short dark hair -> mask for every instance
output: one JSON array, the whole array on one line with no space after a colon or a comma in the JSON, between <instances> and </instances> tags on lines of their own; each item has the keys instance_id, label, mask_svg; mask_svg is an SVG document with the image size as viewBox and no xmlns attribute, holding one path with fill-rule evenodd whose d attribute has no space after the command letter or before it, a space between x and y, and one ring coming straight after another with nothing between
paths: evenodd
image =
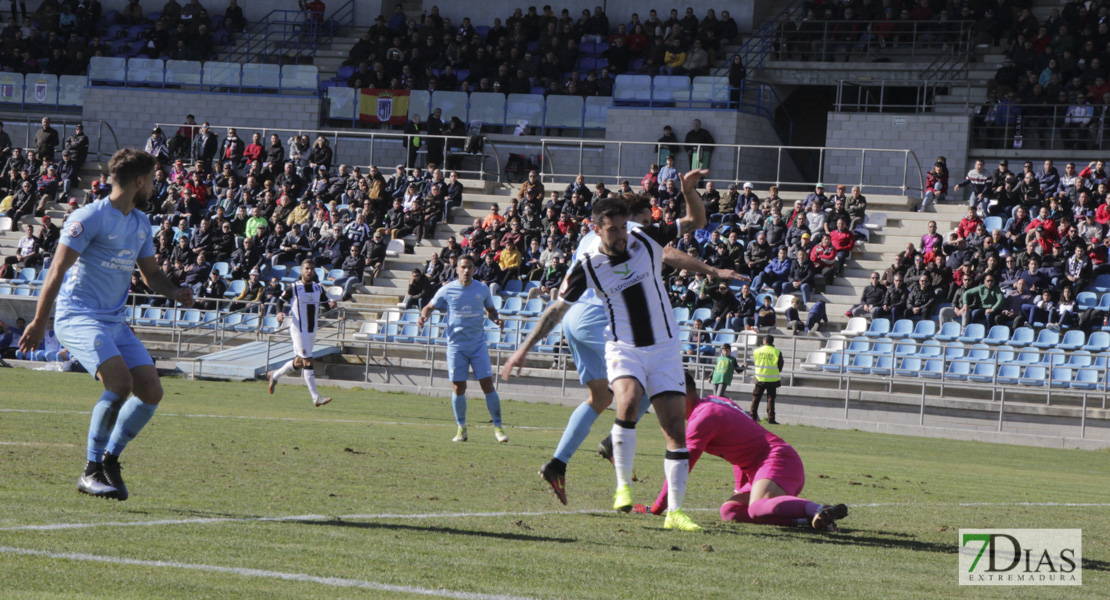
<instances>
[{"instance_id":1,"label":"short dark hair","mask_svg":"<svg viewBox=\"0 0 1110 600\"><path fill-rule=\"evenodd\" d=\"M595 203L591 212L591 218L595 224L600 224L603 218L607 218L611 219L615 217L628 217L629 213L629 207L624 201L612 198L607 198L598 201Z\"/></svg>"},{"instance_id":2,"label":"short dark hair","mask_svg":"<svg viewBox=\"0 0 1110 600\"><path fill-rule=\"evenodd\" d=\"M763 343L766 345L773 345L774 341L774 339L773 335L768 334L763 337Z\"/></svg>"},{"instance_id":3,"label":"short dark hair","mask_svg":"<svg viewBox=\"0 0 1110 600\"><path fill-rule=\"evenodd\" d=\"M124 148L117 151L109 161L109 171L115 183L120 186L129 184L139 177L144 176L153 171L156 165L156 159L151 155L133 148Z\"/></svg>"},{"instance_id":4,"label":"short dark hair","mask_svg":"<svg viewBox=\"0 0 1110 600\"><path fill-rule=\"evenodd\" d=\"M470 262L472 266L475 264L475 260L472 254L463 254L457 257L457 262L460 263L465 260Z\"/></svg>"},{"instance_id":5,"label":"short dark hair","mask_svg":"<svg viewBox=\"0 0 1110 600\"><path fill-rule=\"evenodd\" d=\"M650 210L651 207L649 199L638 194L631 193L627 193L622 195L623 200L627 206L630 214L638 214L646 210Z\"/></svg>"}]
</instances>

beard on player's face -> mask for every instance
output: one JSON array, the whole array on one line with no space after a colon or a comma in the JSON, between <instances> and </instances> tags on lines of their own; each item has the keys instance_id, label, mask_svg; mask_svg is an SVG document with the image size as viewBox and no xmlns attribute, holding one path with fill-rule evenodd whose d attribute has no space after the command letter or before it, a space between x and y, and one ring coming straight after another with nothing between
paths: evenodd
<instances>
[{"instance_id":1,"label":"beard on player's face","mask_svg":"<svg viewBox=\"0 0 1110 600\"><path fill-rule=\"evenodd\" d=\"M141 211L145 211L151 204L152 194L146 194L141 191L136 195L134 202L134 206Z\"/></svg>"}]
</instances>

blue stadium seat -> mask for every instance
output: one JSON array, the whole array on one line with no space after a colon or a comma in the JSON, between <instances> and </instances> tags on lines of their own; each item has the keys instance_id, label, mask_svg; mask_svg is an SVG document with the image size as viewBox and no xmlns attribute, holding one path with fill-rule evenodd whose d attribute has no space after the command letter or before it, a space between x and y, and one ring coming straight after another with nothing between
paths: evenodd
<instances>
[{"instance_id":1,"label":"blue stadium seat","mask_svg":"<svg viewBox=\"0 0 1110 600\"><path fill-rule=\"evenodd\" d=\"M943 342L949 342L957 340L961 334L961 323L957 321L950 321L942 324L940 331L933 336L933 339Z\"/></svg>"},{"instance_id":2,"label":"blue stadium seat","mask_svg":"<svg viewBox=\"0 0 1110 600\"><path fill-rule=\"evenodd\" d=\"M417 323L419 319L420 313L421 311L414 309L409 309L401 312L401 317L399 321L402 323Z\"/></svg>"},{"instance_id":3,"label":"blue stadium seat","mask_svg":"<svg viewBox=\"0 0 1110 600\"><path fill-rule=\"evenodd\" d=\"M1068 359L1066 364L1068 367L1073 369L1090 366L1093 362L1093 358L1089 352L1084 350L1077 351L1068 353Z\"/></svg>"},{"instance_id":4,"label":"blue stadium seat","mask_svg":"<svg viewBox=\"0 0 1110 600\"><path fill-rule=\"evenodd\" d=\"M916 325L912 334L910 334L910 338L917 340L924 340L932 338L936 332L936 321L932 320L921 320Z\"/></svg>"},{"instance_id":5,"label":"blue stadium seat","mask_svg":"<svg viewBox=\"0 0 1110 600\"><path fill-rule=\"evenodd\" d=\"M401 328L400 332L392 338L392 342L403 343L415 343L416 339L420 332L420 329L416 323L404 323Z\"/></svg>"},{"instance_id":6,"label":"blue stadium seat","mask_svg":"<svg viewBox=\"0 0 1110 600\"><path fill-rule=\"evenodd\" d=\"M998 216L990 216L984 219L984 224L987 232L990 233L997 229L999 230L1003 228L1004 224L1002 218Z\"/></svg>"},{"instance_id":7,"label":"blue stadium seat","mask_svg":"<svg viewBox=\"0 0 1110 600\"><path fill-rule=\"evenodd\" d=\"M1098 296L1096 293L1088 291L1078 293L1076 297L1077 305L1077 311L1082 312L1083 310L1096 308L1098 303Z\"/></svg>"},{"instance_id":8,"label":"blue stadium seat","mask_svg":"<svg viewBox=\"0 0 1110 600\"><path fill-rule=\"evenodd\" d=\"M963 334L958 338L960 342L973 344L981 342L985 336L985 326L977 323L972 323L966 327Z\"/></svg>"},{"instance_id":9,"label":"blue stadium seat","mask_svg":"<svg viewBox=\"0 0 1110 600\"><path fill-rule=\"evenodd\" d=\"M1041 357L1035 364L1046 367L1051 367L1060 366L1066 364L1068 358L1066 353L1054 351L1050 351L1041 355Z\"/></svg>"},{"instance_id":10,"label":"blue stadium seat","mask_svg":"<svg viewBox=\"0 0 1110 600\"><path fill-rule=\"evenodd\" d=\"M869 337L876 337L883 336L889 333L891 329L891 325L889 319L883 318L877 318L872 320L869 329L863 334Z\"/></svg>"},{"instance_id":11,"label":"blue stadium seat","mask_svg":"<svg viewBox=\"0 0 1110 600\"><path fill-rule=\"evenodd\" d=\"M998 345L1007 343L1009 341L1011 333L1009 327L1004 325L994 325L990 330L984 339L983 342L990 345Z\"/></svg>"},{"instance_id":12,"label":"blue stadium seat","mask_svg":"<svg viewBox=\"0 0 1110 600\"><path fill-rule=\"evenodd\" d=\"M948 380L963 381L967 380L971 370L971 363L964 361L955 361L950 363L947 371L943 376Z\"/></svg>"},{"instance_id":13,"label":"blue stadium seat","mask_svg":"<svg viewBox=\"0 0 1110 600\"><path fill-rule=\"evenodd\" d=\"M912 343L898 343L894 349L895 356L900 358L907 356L915 355L917 351L917 347Z\"/></svg>"},{"instance_id":14,"label":"blue stadium seat","mask_svg":"<svg viewBox=\"0 0 1110 600\"><path fill-rule=\"evenodd\" d=\"M838 373L842 372L844 367L844 362L845 352L833 352L828 357L828 359L825 364L821 366L821 369L829 372Z\"/></svg>"},{"instance_id":15,"label":"blue stadium seat","mask_svg":"<svg viewBox=\"0 0 1110 600\"><path fill-rule=\"evenodd\" d=\"M1045 385L1047 378L1047 372L1045 367L1037 365L1025 367L1023 375L1019 380L1020 385L1039 387Z\"/></svg>"},{"instance_id":16,"label":"blue stadium seat","mask_svg":"<svg viewBox=\"0 0 1110 600\"><path fill-rule=\"evenodd\" d=\"M1017 385L1022 372L1020 365L1012 364L1004 364L999 367L996 377L996 383L1006 385Z\"/></svg>"},{"instance_id":17,"label":"blue stadium seat","mask_svg":"<svg viewBox=\"0 0 1110 600\"><path fill-rule=\"evenodd\" d=\"M1103 352L1110 348L1110 333L1100 331L1096 331L1091 334L1086 343L1082 348L1092 353L1096 353Z\"/></svg>"},{"instance_id":18,"label":"blue stadium seat","mask_svg":"<svg viewBox=\"0 0 1110 600\"><path fill-rule=\"evenodd\" d=\"M234 327L234 331L245 332L256 331L260 325L260 316L256 314L252 314L244 316L240 324Z\"/></svg>"},{"instance_id":19,"label":"blue stadium seat","mask_svg":"<svg viewBox=\"0 0 1110 600\"><path fill-rule=\"evenodd\" d=\"M261 331L264 333L274 333L280 328L276 316L270 315L266 315L262 321Z\"/></svg>"},{"instance_id":20,"label":"blue stadium seat","mask_svg":"<svg viewBox=\"0 0 1110 600\"><path fill-rule=\"evenodd\" d=\"M247 282L243 280L235 280L229 284L224 294L224 298L234 298L240 294L247 287Z\"/></svg>"},{"instance_id":21,"label":"blue stadium seat","mask_svg":"<svg viewBox=\"0 0 1110 600\"><path fill-rule=\"evenodd\" d=\"M866 353L870 353L871 343L865 336L856 336L850 343L846 351L850 355Z\"/></svg>"},{"instance_id":22,"label":"blue stadium seat","mask_svg":"<svg viewBox=\"0 0 1110 600\"><path fill-rule=\"evenodd\" d=\"M874 342L868 353L877 356L889 356L892 352L894 343L892 339L888 338L877 338Z\"/></svg>"},{"instance_id":23,"label":"blue stadium seat","mask_svg":"<svg viewBox=\"0 0 1110 600\"><path fill-rule=\"evenodd\" d=\"M269 274L269 278L276 277L280 280L284 280L284 279L288 273L288 268L283 265L278 265L276 266L272 266Z\"/></svg>"},{"instance_id":24,"label":"blue stadium seat","mask_svg":"<svg viewBox=\"0 0 1110 600\"><path fill-rule=\"evenodd\" d=\"M918 358L924 360L935 358L940 358L942 353L943 349L940 343L934 340L928 340L919 347L913 355ZM960 347L962 350L962 345Z\"/></svg>"},{"instance_id":25,"label":"blue stadium seat","mask_svg":"<svg viewBox=\"0 0 1110 600\"><path fill-rule=\"evenodd\" d=\"M1080 369L1075 374L1074 379L1069 386L1073 389L1088 390L1095 390L1099 388L1099 372L1094 369Z\"/></svg>"},{"instance_id":26,"label":"blue stadium seat","mask_svg":"<svg viewBox=\"0 0 1110 600\"><path fill-rule=\"evenodd\" d=\"M702 307L694 310L691 319L694 320L701 319L703 323L711 319L712 316L711 309Z\"/></svg>"},{"instance_id":27,"label":"blue stadium seat","mask_svg":"<svg viewBox=\"0 0 1110 600\"><path fill-rule=\"evenodd\" d=\"M523 288L523 282L519 279L510 279L505 285L501 293L506 296L519 295Z\"/></svg>"},{"instance_id":28,"label":"blue stadium seat","mask_svg":"<svg viewBox=\"0 0 1110 600\"><path fill-rule=\"evenodd\" d=\"M734 344L736 341L736 333L731 329L721 329L714 335L712 343L716 346L720 346L724 344Z\"/></svg>"},{"instance_id":29,"label":"blue stadium seat","mask_svg":"<svg viewBox=\"0 0 1110 600\"><path fill-rule=\"evenodd\" d=\"M978 383L992 383L995 376L995 365L990 362L982 362L975 365L974 369L968 377L970 381Z\"/></svg>"},{"instance_id":30,"label":"blue stadium seat","mask_svg":"<svg viewBox=\"0 0 1110 600\"><path fill-rule=\"evenodd\" d=\"M673 312L676 322L681 325L691 321L689 308L685 307L674 307ZM1110 334L1106 335L1110 336Z\"/></svg>"},{"instance_id":31,"label":"blue stadium seat","mask_svg":"<svg viewBox=\"0 0 1110 600\"><path fill-rule=\"evenodd\" d=\"M1074 375L1072 369L1056 367L1051 369L1050 376L1051 387L1058 388L1069 388Z\"/></svg>"},{"instance_id":32,"label":"blue stadium seat","mask_svg":"<svg viewBox=\"0 0 1110 600\"><path fill-rule=\"evenodd\" d=\"M850 373L867 375L869 373L874 364L874 356L869 354L860 354L853 357L851 365L847 367L847 371Z\"/></svg>"},{"instance_id":33,"label":"blue stadium seat","mask_svg":"<svg viewBox=\"0 0 1110 600\"><path fill-rule=\"evenodd\" d=\"M1003 364L1015 361L1017 353L1015 349L1009 346L1002 346L996 349L994 360L999 364Z\"/></svg>"},{"instance_id":34,"label":"blue stadium seat","mask_svg":"<svg viewBox=\"0 0 1110 600\"><path fill-rule=\"evenodd\" d=\"M944 370L944 361L940 359L931 359L925 361L920 376L924 378L940 379Z\"/></svg>"},{"instance_id":35,"label":"blue stadium seat","mask_svg":"<svg viewBox=\"0 0 1110 600\"><path fill-rule=\"evenodd\" d=\"M880 356L875 357L874 365L871 369L870 374L877 376L889 376L892 372L893 358L888 355Z\"/></svg>"},{"instance_id":36,"label":"blue stadium seat","mask_svg":"<svg viewBox=\"0 0 1110 600\"><path fill-rule=\"evenodd\" d=\"M212 270L216 271L221 277L226 279L230 271L230 268L227 262L220 261L222 262L217 262L212 265Z\"/></svg>"},{"instance_id":37,"label":"blue stadium seat","mask_svg":"<svg viewBox=\"0 0 1110 600\"><path fill-rule=\"evenodd\" d=\"M538 316L543 312L544 308L542 300L539 298L534 298L528 301L521 310L519 314L525 317L534 317Z\"/></svg>"},{"instance_id":38,"label":"blue stadium seat","mask_svg":"<svg viewBox=\"0 0 1110 600\"><path fill-rule=\"evenodd\" d=\"M964 359L971 362L978 362L989 361L993 359L993 353L989 346L983 343L979 343L970 347Z\"/></svg>"},{"instance_id":39,"label":"blue stadium seat","mask_svg":"<svg viewBox=\"0 0 1110 600\"><path fill-rule=\"evenodd\" d=\"M901 377L917 377L922 369L922 362L920 358L909 356L902 358L898 369L895 370L895 374Z\"/></svg>"},{"instance_id":40,"label":"blue stadium seat","mask_svg":"<svg viewBox=\"0 0 1110 600\"><path fill-rule=\"evenodd\" d=\"M949 361L961 359L966 355L966 350L963 344L959 342L953 342L944 347L944 360Z\"/></svg>"},{"instance_id":41,"label":"blue stadium seat","mask_svg":"<svg viewBox=\"0 0 1110 600\"><path fill-rule=\"evenodd\" d=\"M523 303L522 299L516 296L506 298L503 307L499 310L500 314L509 315L517 315L523 307Z\"/></svg>"},{"instance_id":42,"label":"blue stadium seat","mask_svg":"<svg viewBox=\"0 0 1110 600\"><path fill-rule=\"evenodd\" d=\"M1084 346L1086 339L1085 333L1081 330L1073 329L1066 332L1057 347L1059 350L1069 351L1076 350Z\"/></svg>"},{"instance_id":43,"label":"blue stadium seat","mask_svg":"<svg viewBox=\"0 0 1110 600\"><path fill-rule=\"evenodd\" d=\"M1013 331L1009 344L1010 345L1018 348L1032 344L1035 339L1035 333L1033 329L1029 327L1019 327Z\"/></svg>"},{"instance_id":44,"label":"blue stadium seat","mask_svg":"<svg viewBox=\"0 0 1110 600\"><path fill-rule=\"evenodd\" d=\"M900 339L909 337L914 331L914 324L912 320L906 319L900 319L895 321L890 331L887 335L893 339Z\"/></svg>"},{"instance_id":45,"label":"blue stadium seat","mask_svg":"<svg viewBox=\"0 0 1110 600\"><path fill-rule=\"evenodd\" d=\"M1098 292L1099 293L1110 292L1110 274L1104 274L1096 277L1094 281L1088 289L1088 291Z\"/></svg>"},{"instance_id":46,"label":"blue stadium seat","mask_svg":"<svg viewBox=\"0 0 1110 600\"><path fill-rule=\"evenodd\" d=\"M1030 345L1036 348L1044 349L1056 347L1060 342L1060 336L1058 331L1046 328L1040 331L1035 342Z\"/></svg>"},{"instance_id":47,"label":"blue stadium seat","mask_svg":"<svg viewBox=\"0 0 1110 600\"><path fill-rule=\"evenodd\" d=\"M1035 364L1041 361L1042 359L1041 353L1034 350L1025 350L1019 352L1013 362L1020 365L1025 365L1027 366Z\"/></svg>"}]
</instances>

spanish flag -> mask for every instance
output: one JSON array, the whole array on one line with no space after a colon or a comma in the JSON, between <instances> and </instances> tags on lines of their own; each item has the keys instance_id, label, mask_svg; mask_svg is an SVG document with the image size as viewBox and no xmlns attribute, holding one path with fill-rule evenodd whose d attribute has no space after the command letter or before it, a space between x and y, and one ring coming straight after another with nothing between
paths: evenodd
<instances>
[{"instance_id":1,"label":"spanish flag","mask_svg":"<svg viewBox=\"0 0 1110 600\"><path fill-rule=\"evenodd\" d=\"M410 90L379 89L363 88L360 93L360 103L359 108L360 120L365 122L376 123L403 124L407 121Z\"/></svg>"}]
</instances>

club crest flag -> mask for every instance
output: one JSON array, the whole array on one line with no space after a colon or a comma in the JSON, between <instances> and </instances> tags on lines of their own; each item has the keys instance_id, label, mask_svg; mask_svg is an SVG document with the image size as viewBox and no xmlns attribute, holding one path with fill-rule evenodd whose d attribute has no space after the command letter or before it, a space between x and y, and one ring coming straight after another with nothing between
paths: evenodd
<instances>
[{"instance_id":1,"label":"club crest flag","mask_svg":"<svg viewBox=\"0 0 1110 600\"><path fill-rule=\"evenodd\" d=\"M409 90L394 90L363 88L360 94L360 103L359 112L361 121L375 123L402 124L406 122L409 106Z\"/></svg>"}]
</instances>

